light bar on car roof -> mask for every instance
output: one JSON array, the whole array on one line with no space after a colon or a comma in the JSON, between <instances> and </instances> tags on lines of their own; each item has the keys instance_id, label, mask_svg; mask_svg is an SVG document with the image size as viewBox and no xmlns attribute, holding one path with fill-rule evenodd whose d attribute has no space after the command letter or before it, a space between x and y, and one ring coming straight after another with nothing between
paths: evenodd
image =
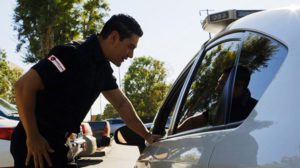
<instances>
[{"instance_id":1,"label":"light bar on car roof","mask_svg":"<svg viewBox=\"0 0 300 168\"><path fill-rule=\"evenodd\" d=\"M262 11L260 10L227 10L229 11L225 11L213 14L208 15L203 22L202 25L203 30L204 30L211 33L217 33L224 29L225 27L234 21L239 19L247 15L257 12Z\"/></svg>"}]
</instances>

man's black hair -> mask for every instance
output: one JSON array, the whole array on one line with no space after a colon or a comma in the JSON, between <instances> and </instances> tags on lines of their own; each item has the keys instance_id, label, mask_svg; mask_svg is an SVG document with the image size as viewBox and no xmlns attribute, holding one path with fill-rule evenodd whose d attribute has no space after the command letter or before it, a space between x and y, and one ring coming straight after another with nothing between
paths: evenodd
<instances>
[{"instance_id":1,"label":"man's black hair","mask_svg":"<svg viewBox=\"0 0 300 168\"><path fill-rule=\"evenodd\" d=\"M106 39L112 31L118 31L118 32L120 36L120 41L124 40L123 39L131 37L134 34L138 35L140 38L143 34L143 32L140 26L136 20L130 16L125 14L119 14L117 15L113 15L105 24L100 34L104 39Z\"/></svg>"},{"instance_id":2,"label":"man's black hair","mask_svg":"<svg viewBox=\"0 0 300 168\"><path fill-rule=\"evenodd\" d=\"M248 86L250 79L251 74L250 70L246 67L244 66L238 65L236 74L236 78L237 80L241 80L245 82L245 84L244 88L246 89ZM222 72L228 74L231 72L231 71L233 67L232 65L231 67L227 68Z\"/></svg>"}]
</instances>

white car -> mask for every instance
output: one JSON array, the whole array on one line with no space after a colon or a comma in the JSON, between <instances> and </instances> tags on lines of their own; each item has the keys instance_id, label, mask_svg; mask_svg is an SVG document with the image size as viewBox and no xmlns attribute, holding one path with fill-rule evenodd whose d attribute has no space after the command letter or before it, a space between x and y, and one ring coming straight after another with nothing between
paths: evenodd
<instances>
[{"instance_id":1,"label":"white car","mask_svg":"<svg viewBox=\"0 0 300 168\"><path fill-rule=\"evenodd\" d=\"M90 125L88 124L90 123L83 122L81 125L81 126L83 133L83 138L86 142L86 147L85 151L83 151L78 155L81 156L87 156L91 155L95 153L97 149L97 144L96 139L93 135L93 133Z\"/></svg>"},{"instance_id":2,"label":"white car","mask_svg":"<svg viewBox=\"0 0 300 168\"><path fill-rule=\"evenodd\" d=\"M13 158L10 152L11 135L12 135L14 129L18 123L18 121L10 119L0 116L0 157L0 167L13 167L14 165Z\"/></svg>"},{"instance_id":3,"label":"white car","mask_svg":"<svg viewBox=\"0 0 300 168\"><path fill-rule=\"evenodd\" d=\"M178 168L257 168L291 168L300 167L300 126L299 122L300 114L299 108L300 94L300 9L290 8L264 11L248 10L231 10L213 14L208 16L203 24L204 30L217 33L213 38L207 41L178 77L153 121L151 132L164 136L161 140L155 143L145 145L143 140L126 127L119 128L114 136L118 144L138 145L142 152L136 163L135 168L163 168L167 167ZM169 129L165 127L168 117L173 117ZM188 45L188 42L182 42L182 45Z\"/></svg>"}]
</instances>

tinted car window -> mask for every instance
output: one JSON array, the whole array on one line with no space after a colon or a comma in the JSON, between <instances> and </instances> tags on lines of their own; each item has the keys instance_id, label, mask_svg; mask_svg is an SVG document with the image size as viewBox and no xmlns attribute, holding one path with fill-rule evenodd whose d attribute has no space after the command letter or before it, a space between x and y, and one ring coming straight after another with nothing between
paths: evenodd
<instances>
[{"instance_id":1,"label":"tinted car window","mask_svg":"<svg viewBox=\"0 0 300 168\"><path fill-rule=\"evenodd\" d=\"M154 126L152 132L154 134L161 135L165 135L170 126L173 114L174 114L175 107L179 97L180 93L193 64L194 64L195 58L199 55L199 51L193 59L192 59L181 73L178 78L173 85L168 94L154 121Z\"/></svg>"},{"instance_id":2,"label":"tinted car window","mask_svg":"<svg viewBox=\"0 0 300 168\"><path fill-rule=\"evenodd\" d=\"M112 124L122 124L125 123L121 120L112 120Z\"/></svg>"},{"instance_id":3,"label":"tinted car window","mask_svg":"<svg viewBox=\"0 0 300 168\"><path fill-rule=\"evenodd\" d=\"M261 35L254 33L248 33L247 37L246 37L242 46L242 49L236 74L235 84L231 108L231 114L230 112L229 122L233 122L243 120L247 117L261 97L265 91L279 69L285 58L287 54L287 50L285 46L276 41ZM239 93L238 89L236 89L239 82L243 82L244 78L248 78L249 82L248 87L245 83L245 89ZM239 69L244 69L249 72L249 77L244 77L248 75L240 73L239 75Z\"/></svg>"},{"instance_id":4,"label":"tinted car window","mask_svg":"<svg viewBox=\"0 0 300 168\"><path fill-rule=\"evenodd\" d=\"M222 94L223 88L226 81L222 81L222 84L219 80L222 74L224 69L228 67L233 66L239 50L239 41L229 41L227 42L221 43L214 47L208 50L205 55L193 78L185 99L183 106L180 111L180 117L178 126L176 132L179 132L201 127L215 125L217 118L218 107L220 102L219 100Z\"/></svg>"}]
</instances>

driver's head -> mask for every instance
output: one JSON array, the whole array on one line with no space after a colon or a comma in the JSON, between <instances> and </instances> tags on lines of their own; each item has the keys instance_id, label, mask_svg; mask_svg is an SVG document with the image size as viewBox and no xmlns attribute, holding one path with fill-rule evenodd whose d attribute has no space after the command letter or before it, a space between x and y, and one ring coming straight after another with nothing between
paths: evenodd
<instances>
[{"instance_id":1,"label":"driver's head","mask_svg":"<svg viewBox=\"0 0 300 168\"><path fill-rule=\"evenodd\" d=\"M247 89L250 79L251 74L248 68L243 66L239 65L237 69L236 77L235 81L234 92L234 98L238 98L243 95L244 91ZM225 69L222 74L218 80L218 84L216 88L217 93L219 96L222 95L223 90L226 82L230 73L232 70L233 66L230 67Z\"/></svg>"}]
</instances>

